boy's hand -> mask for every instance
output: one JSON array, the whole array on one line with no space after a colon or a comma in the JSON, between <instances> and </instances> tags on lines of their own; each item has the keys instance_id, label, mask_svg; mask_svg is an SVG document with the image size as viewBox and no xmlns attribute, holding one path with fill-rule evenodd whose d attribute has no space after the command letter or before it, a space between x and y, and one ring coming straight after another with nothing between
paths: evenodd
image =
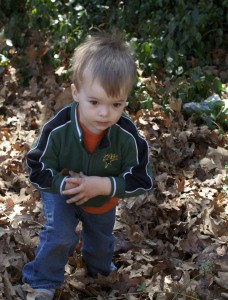
<instances>
[{"instance_id":1,"label":"boy's hand","mask_svg":"<svg viewBox=\"0 0 228 300\"><path fill-rule=\"evenodd\" d=\"M67 203L75 203L76 205L80 205L84 203L89 200L89 199L99 195L109 195L111 192L111 182L109 178L108 177L88 176L83 175L85 174L80 173L80 177L75 177L67 178L66 181L65 190L61 193L64 195L76 195L68 200L67 199Z\"/></svg>"},{"instance_id":2,"label":"boy's hand","mask_svg":"<svg viewBox=\"0 0 228 300\"><path fill-rule=\"evenodd\" d=\"M66 182L65 186L65 190L69 190L74 188L78 185L74 183ZM84 174L77 173L73 171L68 171L68 175L70 175L72 177L76 178L80 178L81 175L82 175Z\"/></svg>"}]
</instances>

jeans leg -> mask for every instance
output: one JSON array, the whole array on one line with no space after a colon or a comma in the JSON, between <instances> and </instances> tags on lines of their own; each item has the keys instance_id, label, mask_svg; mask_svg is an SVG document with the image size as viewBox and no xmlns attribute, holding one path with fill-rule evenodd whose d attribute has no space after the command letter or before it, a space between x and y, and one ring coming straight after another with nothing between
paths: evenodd
<instances>
[{"instance_id":1,"label":"jeans leg","mask_svg":"<svg viewBox=\"0 0 228 300\"><path fill-rule=\"evenodd\" d=\"M40 242L36 250L35 256L34 260L25 265L23 271L23 282L28 283L33 288L59 288L63 282L65 266L70 255L74 250L79 238L76 234L75 229L79 221L76 216L75 205L66 203L66 198L58 194L42 193L43 207L46 223L40 234Z\"/></svg>"},{"instance_id":2,"label":"jeans leg","mask_svg":"<svg viewBox=\"0 0 228 300\"><path fill-rule=\"evenodd\" d=\"M113 234L113 230L115 222L115 208L103 214L91 214L84 212L82 215L82 222L83 226L82 235L82 243L83 241L82 250L82 255L88 270L89 275L95 277L99 273L107 277L112 271L116 270L116 268L112 261L114 250L114 243L115 239Z\"/></svg>"}]
</instances>

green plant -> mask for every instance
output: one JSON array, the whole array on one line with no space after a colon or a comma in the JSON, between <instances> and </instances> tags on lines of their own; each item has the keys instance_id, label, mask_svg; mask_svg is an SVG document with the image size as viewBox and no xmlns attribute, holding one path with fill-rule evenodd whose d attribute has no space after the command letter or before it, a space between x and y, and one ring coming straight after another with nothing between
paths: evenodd
<instances>
[{"instance_id":1,"label":"green plant","mask_svg":"<svg viewBox=\"0 0 228 300\"><path fill-rule=\"evenodd\" d=\"M7 57L2 54L0 54L0 67L5 67L9 64L9 60L6 58Z\"/></svg>"},{"instance_id":2,"label":"green plant","mask_svg":"<svg viewBox=\"0 0 228 300\"><path fill-rule=\"evenodd\" d=\"M137 286L137 287L136 291L139 292L145 292L146 290L146 284L144 283L140 284Z\"/></svg>"},{"instance_id":3,"label":"green plant","mask_svg":"<svg viewBox=\"0 0 228 300\"><path fill-rule=\"evenodd\" d=\"M131 37L136 39L137 43L137 55L142 58L140 62L144 67L145 72L152 72L147 67L150 63L152 67L156 67L156 63L162 64L166 67L168 73L178 74L186 60L193 56L202 64L209 60L211 55L211 50L215 47L222 46L224 31L226 20L226 9L228 6L227 0L217 3L211 0L207 1L205 0L188 2L181 0L174 0L171 4L168 0L120 1L115 1L115 5L112 0L104 1L97 0L89 1L87 0L79 2L75 0L24 0L19 2L15 0L9 0L0 4L3 14L7 21L4 25L7 36L13 40L14 45L26 46L27 37L30 30L44 30L46 35L51 39L54 48L65 49L72 49L85 34L90 30L106 30L116 26L122 29Z\"/></svg>"},{"instance_id":4,"label":"green plant","mask_svg":"<svg viewBox=\"0 0 228 300\"><path fill-rule=\"evenodd\" d=\"M167 109L169 96L181 99L183 103L204 101L214 93L221 96L222 86L218 77L204 73L202 67L209 64L212 60L213 49L220 47L226 49L227 45L224 36L226 31L228 0L218 2L207 0L193 1L175 0L171 2L167 0L120 1L86 0L82 1L70 0L24 0L20 1L10 0L0 2L0 30L4 33L5 39L12 42L12 46L4 44L1 48L2 53L1 64L7 64L11 58L9 54L12 47L19 48L23 57L24 51L29 45L37 48L42 47L42 42L49 48L41 58L44 65L50 64L55 70L63 66L65 71L56 76L59 81L69 79L70 69L70 58L74 49L88 33L101 30L110 30L114 27L118 27L126 34L126 38L133 47L141 73L134 90L135 94L131 96L131 109L145 108L152 109L153 102L157 101ZM163 81L171 83L173 89L168 92L164 87L156 88L154 95L149 92L148 85L141 79L157 75ZM210 124L219 123L222 127L227 121L224 116L226 112L221 109L213 112L210 116L201 114L201 120ZM25 57L20 59L21 63L17 69L24 75L24 84L28 82L30 74L24 62L29 60ZM37 32L42 34L42 41L33 38Z\"/></svg>"}]
</instances>

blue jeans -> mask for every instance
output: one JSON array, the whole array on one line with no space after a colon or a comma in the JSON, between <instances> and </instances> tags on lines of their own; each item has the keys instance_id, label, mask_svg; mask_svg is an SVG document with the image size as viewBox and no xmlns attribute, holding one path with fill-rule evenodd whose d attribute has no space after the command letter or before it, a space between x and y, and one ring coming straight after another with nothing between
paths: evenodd
<instances>
[{"instance_id":1,"label":"blue jeans","mask_svg":"<svg viewBox=\"0 0 228 300\"><path fill-rule=\"evenodd\" d=\"M99 273L105 276L116 269L112 261L114 249L114 242L113 229L115 221L115 208L103 214L91 214L86 212L74 204L66 204L66 197L58 194L42 193L43 207L46 223L40 234L40 242L36 250L35 256L34 260L26 264L23 269L23 282L28 284L33 288L59 288L64 280L64 270L69 257L73 252L79 240L75 230L80 220L82 223L82 256L88 270L88 274L95 277Z\"/></svg>"}]
</instances>

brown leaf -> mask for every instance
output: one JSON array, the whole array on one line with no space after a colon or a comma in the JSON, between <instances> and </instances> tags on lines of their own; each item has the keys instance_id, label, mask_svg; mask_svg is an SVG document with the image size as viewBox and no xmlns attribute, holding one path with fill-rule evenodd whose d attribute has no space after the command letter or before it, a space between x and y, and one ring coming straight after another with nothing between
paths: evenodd
<instances>
[{"instance_id":1,"label":"brown leaf","mask_svg":"<svg viewBox=\"0 0 228 300\"><path fill-rule=\"evenodd\" d=\"M176 112L180 112L182 107L182 101L179 97L178 99L171 98L167 101L169 101L169 105L172 110Z\"/></svg>"},{"instance_id":2,"label":"brown leaf","mask_svg":"<svg viewBox=\"0 0 228 300\"><path fill-rule=\"evenodd\" d=\"M176 178L176 183L177 191L179 192L183 192L184 191L185 183L185 178L181 177L183 178L177 177Z\"/></svg>"},{"instance_id":3,"label":"brown leaf","mask_svg":"<svg viewBox=\"0 0 228 300\"><path fill-rule=\"evenodd\" d=\"M180 241L180 245L184 252L193 253L199 253L204 249L204 245L203 241L199 238L198 233L199 232L194 232L190 231L188 234L187 239Z\"/></svg>"},{"instance_id":4,"label":"brown leaf","mask_svg":"<svg viewBox=\"0 0 228 300\"><path fill-rule=\"evenodd\" d=\"M14 207L14 200L12 198L8 198L6 201L6 211L13 211Z\"/></svg>"},{"instance_id":5,"label":"brown leaf","mask_svg":"<svg viewBox=\"0 0 228 300\"><path fill-rule=\"evenodd\" d=\"M54 108L56 112L57 111L60 110L63 106L71 102L72 100L72 96L71 87L69 86L65 87L67 88L63 88L63 90L58 92L58 93L55 98L55 101L56 103Z\"/></svg>"},{"instance_id":6,"label":"brown leaf","mask_svg":"<svg viewBox=\"0 0 228 300\"><path fill-rule=\"evenodd\" d=\"M224 299L228 299L228 293L221 293L221 295Z\"/></svg>"},{"instance_id":7,"label":"brown leaf","mask_svg":"<svg viewBox=\"0 0 228 300\"><path fill-rule=\"evenodd\" d=\"M16 294L11 282L10 283L9 275L7 271L4 272L4 278L3 276L4 281L5 293L6 299L13 299L13 297L16 297Z\"/></svg>"},{"instance_id":8,"label":"brown leaf","mask_svg":"<svg viewBox=\"0 0 228 300\"><path fill-rule=\"evenodd\" d=\"M220 286L223 288L228 289L228 272L218 272L218 277L214 277L215 282Z\"/></svg>"}]
</instances>

